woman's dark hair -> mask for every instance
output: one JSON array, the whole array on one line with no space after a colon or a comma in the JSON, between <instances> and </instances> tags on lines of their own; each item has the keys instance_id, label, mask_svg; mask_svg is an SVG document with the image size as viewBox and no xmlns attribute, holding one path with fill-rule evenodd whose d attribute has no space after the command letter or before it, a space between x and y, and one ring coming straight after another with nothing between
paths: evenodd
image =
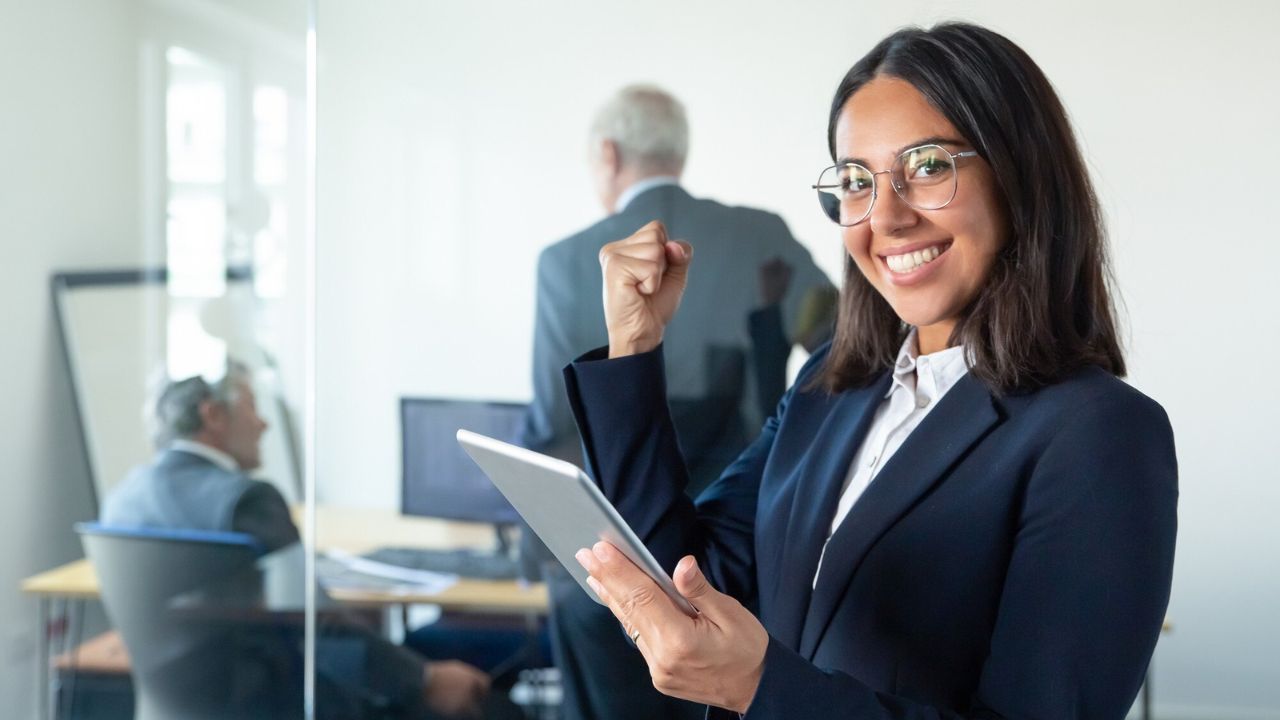
<instances>
[{"instance_id":1,"label":"woman's dark hair","mask_svg":"<svg viewBox=\"0 0 1280 720\"><path fill-rule=\"evenodd\" d=\"M1002 35L970 24L947 23L929 29L905 28L884 39L848 71L833 98L828 130L829 146L835 159L835 126L848 99L874 77L891 76L909 82L945 117L991 166L1007 211L1009 234L984 286L955 327L949 343L965 345L972 372L997 394L1049 384L1084 366L1095 365L1121 377L1125 369L1108 288L1109 273L1102 220L1096 197L1064 108L1046 77L1026 53ZM893 363L908 331L884 298L866 280L851 259L846 259L844 290L832 347L819 382L832 392L866 386Z\"/></svg>"}]
</instances>

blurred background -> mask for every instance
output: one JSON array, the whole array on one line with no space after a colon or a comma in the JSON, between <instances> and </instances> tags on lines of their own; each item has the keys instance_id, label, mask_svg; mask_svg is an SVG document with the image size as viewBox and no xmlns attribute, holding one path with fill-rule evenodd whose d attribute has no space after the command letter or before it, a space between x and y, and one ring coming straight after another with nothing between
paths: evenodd
<instances>
[{"instance_id":1,"label":"blurred background","mask_svg":"<svg viewBox=\"0 0 1280 720\"><path fill-rule=\"evenodd\" d=\"M1107 217L1132 384L1167 408L1177 437L1181 490L1177 560L1167 623L1149 672L1150 715L1190 720L1280 718L1280 529L1280 471L1270 443L1280 420L1280 391L1265 378L1268 359L1280 353L1280 285L1268 273L1280 256L1280 231L1268 217L1277 190L1280 48L1271 39L1280 11L1274 3L1233 0L1205 5L1085 2L1053 8L1018 2L651 2L436 3L405 0L0 0L0 232L11 272L0 290L0 351L7 381L0 416L5 499L0 514L0 692L10 717L196 717L177 702L232 687L237 702L282 716L303 714L301 672L317 671L317 713L343 706L359 717L391 713L421 691L426 664L454 659L493 678L489 716L568 717L549 617L558 601L521 551L517 518L442 437L461 424L518 442L535 389L533 361L540 252L605 217L593 183L592 121L602 104L628 83L655 83L684 103L690 150L680 184L694 195L777 213L816 269L838 286L844 255L837 230L819 211L810 186L828 161L825 135L830 96L849 65L894 28L960 18L992 27L1024 47L1054 83L1074 123ZM186 517L241 514L217 537L191 537L177 518L158 531L124 536L103 525L114 496L157 514L179 501L155 470L167 466L156 438L192 437L191 418L207 433L223 427L231 461L256 450L256 466L235 497L191 496ZM287 533L314 520L318 658L306 664L303 553ZM272 688L241 673L193 681L214 660L233 668L272 668ZM308 18L315 19L314 98L308 98ZM463 666L439 666L462 687L475 680ZM792 375L807 352L797 343L783 354ZM783 307L802 306L798 272ZM315 100L316 135L308 137L308 100ZM302 469L313 447L313 487Z\"/></svg>"}]
</instances>

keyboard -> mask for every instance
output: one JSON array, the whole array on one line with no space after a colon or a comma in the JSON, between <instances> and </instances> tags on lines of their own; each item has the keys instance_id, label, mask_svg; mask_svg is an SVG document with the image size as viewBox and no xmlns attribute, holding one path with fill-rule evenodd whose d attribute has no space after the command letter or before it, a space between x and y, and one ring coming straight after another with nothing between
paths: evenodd
<instances>
[{"instance_id":1,"label":"keyboard","mask_svg":"<svg viewBox=\"0 0 1280 720\"><path fill-rule=\"evenodd\" d=\"M453 574L469 578L493 580L514 580L519 576L517 560L507 556L469 550L450 550L396 547L384 547L362 555L365 559L405 568Z\"/></svg>"}]
</instances>

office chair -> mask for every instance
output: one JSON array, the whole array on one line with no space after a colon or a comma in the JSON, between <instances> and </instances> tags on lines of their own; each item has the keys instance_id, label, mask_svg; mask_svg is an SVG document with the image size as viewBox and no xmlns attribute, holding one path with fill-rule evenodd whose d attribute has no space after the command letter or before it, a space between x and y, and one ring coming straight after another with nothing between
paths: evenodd
<instances>
[{"instance_id":1,"label":"office chair","mask_svg":"<svg viewBox=\"0 0 1280 720\"><path fill-rule=\"evenodd\" d=\"M241 637L226 621L200 613L206 601L233 597L250 600L262 590L256 562L264 550L252 537L237 533L109 527L94 523L76 525L87 555L98 573L101 597L108 616L121 635L131 657L131 671L137 696L135 720L166 720L177 717L206 720L253 716L263 710L261 686L279 677L279 668L264 667L262 657L250 653L253 637Z\"/></svg>"}]
</instances>

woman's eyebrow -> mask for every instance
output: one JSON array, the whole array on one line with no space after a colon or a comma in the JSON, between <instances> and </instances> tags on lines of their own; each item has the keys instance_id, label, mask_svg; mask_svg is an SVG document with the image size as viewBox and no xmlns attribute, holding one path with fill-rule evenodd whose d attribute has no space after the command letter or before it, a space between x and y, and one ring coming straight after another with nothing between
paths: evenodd
<instances>
[{"instance_id":1,"label":"woman's eyebrow","mask_svg":"<svg viewBox=\"0 0 1280 720\"><path fill-rule=\"evenodd\" d=\"M894 151L894 156L896 157L906 150L926 145L936 144L939 145L966 145L967 143L963 140L955 138L942 136L931 136L910 142L900 147ZM867 160L859 157L843 157L836 160L836 164L841 165L852 163L868 166Z\"/></svg>"}]
</instances>

